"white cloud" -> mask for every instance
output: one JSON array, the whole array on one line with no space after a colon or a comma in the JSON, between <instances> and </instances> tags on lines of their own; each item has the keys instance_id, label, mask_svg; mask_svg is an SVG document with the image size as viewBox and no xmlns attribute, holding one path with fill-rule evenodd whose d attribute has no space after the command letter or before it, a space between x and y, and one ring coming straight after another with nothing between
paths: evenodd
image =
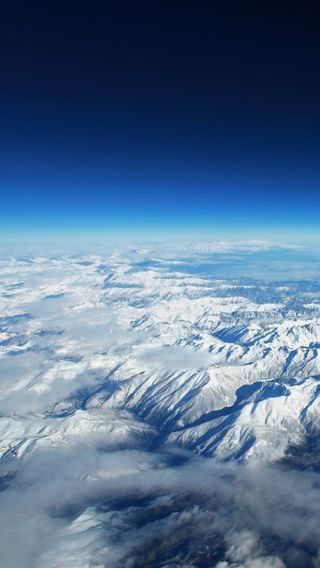
<instances>
[{"instance_id":1,"label":"white cloud","mask_svg":"<svg viewBox=\"0 0 320 568\"><path fill-rule=\"evenodd\" d=\"M184 347L176 345L171 345L169 346L151 347L143 348L136 352L137 359L141 362L141 365L145 364L147 367L156 368L161 368L174 370L185 369L200 369L205 368L213 364L214 358L210 353L200 350L196 351L188 347Z\"/></svg>"}]
</instances>

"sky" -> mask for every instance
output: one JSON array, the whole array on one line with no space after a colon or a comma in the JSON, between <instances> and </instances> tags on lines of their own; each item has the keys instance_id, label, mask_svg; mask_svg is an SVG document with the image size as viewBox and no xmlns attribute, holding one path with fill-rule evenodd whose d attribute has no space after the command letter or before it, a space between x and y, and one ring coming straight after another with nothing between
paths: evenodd
<instances>
[{"instance_id":1,"label":"sky","mask_svg":"<svg viewBox=\"0 0 320 568\"><path fill-rule=\"evenodd\" d=\"M237 1L196 3L190 1L132 2L26 2L13 0L1 7L0 26L0 194L0 231L3 236L38 234L89 233L163 235L205 235L222 238L250 238L271 237L297 240L320 237L319 217L320 83L319 69L320 43L316 3L289 3Z\"/></svg>"}]
</instances>

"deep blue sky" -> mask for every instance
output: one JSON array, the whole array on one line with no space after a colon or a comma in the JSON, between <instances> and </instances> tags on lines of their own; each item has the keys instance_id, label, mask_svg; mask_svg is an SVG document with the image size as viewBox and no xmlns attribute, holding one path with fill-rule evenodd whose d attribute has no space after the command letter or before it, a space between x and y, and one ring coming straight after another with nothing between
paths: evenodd
<instances>
[{"instance_id":1,"label":"deep blue sky","mask_svg":"<svg viewBox=\"0 0 320 568\"><path fill-rule=\"evenodd\" d=\"M273 235L301 236L319 232L320 190L320 39L317 3L221 1L203 2L170 1L140 2L17 2L13 0L0 8L0 99L1 107L0 156L0 221L3 232L58 230L77 230L145 231L151 235L165 231L206 232L224 237Z\"/></svg>"}]
</instances>

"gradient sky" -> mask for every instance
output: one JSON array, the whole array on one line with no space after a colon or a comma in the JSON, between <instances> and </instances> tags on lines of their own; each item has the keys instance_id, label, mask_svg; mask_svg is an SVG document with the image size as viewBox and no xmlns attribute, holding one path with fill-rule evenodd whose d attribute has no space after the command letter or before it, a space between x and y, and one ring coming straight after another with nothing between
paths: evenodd
<instances>
[{"instance_id":1,"label":"gradient sky","mask_svg":"<svg viewBox=\"0 0 320 568\"><path fill-rule=\"evenodd\" d=\"M18 2L13 0L0 7L0 87L1 119L0 142L0 220L2 233L61 231L143 231L151 235L169 232L206 233L221 237L279 235L294 237L320 235L320 163L320 41L318 3L221 1L105 2Z\"/></svg>"}]
</instances>

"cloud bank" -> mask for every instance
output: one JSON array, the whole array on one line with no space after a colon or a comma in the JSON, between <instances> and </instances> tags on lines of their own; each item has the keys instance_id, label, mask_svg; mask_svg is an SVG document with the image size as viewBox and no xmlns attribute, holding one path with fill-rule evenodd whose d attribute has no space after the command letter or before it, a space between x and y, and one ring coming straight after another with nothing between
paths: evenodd
<instances>
[{"instance_id":1,"label":"cloud bank","mask_svg":"<svg viewBox=\"0 0 320 568\"><path fill-rule=\"evenodd\" d=\"M0 498L1 513L0 536L1 559L7 568L30 567L87 566L129 567L148 566L216 566L220 568L279 568L295 566L318 566L320 541L318 526L320 510L320 489L318 473L293 471L278 467L221 464L164 446L155 451L147 446L134 449L127 438L121 450L111 450L92 437L86 441L75 440L66 447L37 450L22 466L13 460L1 465L3 489ZM9 488L4 486L10 478Z\"/></svg>"}]
</instances>

